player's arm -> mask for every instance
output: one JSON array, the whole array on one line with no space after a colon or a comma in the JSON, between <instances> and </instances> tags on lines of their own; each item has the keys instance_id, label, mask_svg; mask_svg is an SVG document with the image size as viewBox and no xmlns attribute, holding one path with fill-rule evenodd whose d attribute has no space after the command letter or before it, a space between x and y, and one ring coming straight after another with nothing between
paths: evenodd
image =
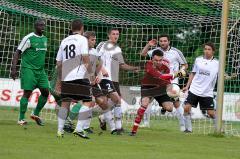
<instances>
[{"instance_id":1,"label":"player's arm","mask_svg":"<svg viewBox=\"0 0 240 159\"><path fill-rule=\"evenodd\" d=\"M184 92L188 90L196 73L195 72L191 72L189 76L189 78L187 84L183 89Z\"/></svg>"},{"instance_id":2,"label":"player's arm","mask_svg":"<svg viewBox=\"0 0 240 159\"><path fill-rule=\"evenodd\" d=\"M138 72L140 70L139 67L131 66L125 63L121 63L123 64L120 64L120 68L124 70Z\"/></svg>"},{"instance_id":3,"label":"player's arm","mask_svg":"<svg viewBox=\"0 0 240 159\"><path fill-rule=\"evenodd\" d=\"M88 73L89 73L89 79L92 84L95 79L94 72L92 70L92 65L90 63L90 59L88 54L83 54L82 59L83 60L83 64L84 64L86 68Z\"/></svg>"},{"instance_id":4,"label":"player's arm","mask_svg":"<svg viewBox=\"0 0 240 159\"><path fill-rule=\"evenodd\" d=\"M14 81L16 78L17 72L16 67L19 59L21 55L26 49L30 48L31 44L30 46L30 39L29 41L28 36L25 36L22 40L13 56L11 71L10 75Z\"/></svg>"},{"instance_id":5,"label":"player's arm","mask_svg":"<svg viewBox=\"0 0 240 159\"><path fill-rule=\"evenodd\" d=\"M156 46L157 42L157 40L155 39L153 39L149 41L143 49L143 51L142 49L140 55L145 57L149 54L147 54L149 49L151 48L149 47Z\"/></svg>"},{"instance_id":6,"label":"player's arm","mask_svg":"<svg viewBox=\"0 0 240 159\"><path fill-rule=\"evenodd\" d=\"M10 75L13 80L17 79L16 78L17 73L16 66L21 55L21 50L16 50L16 52L14 53L12 62L11 71Z\"/></svg>"},{"instance_id":7,"label":"player's arm","mask_svg":"<svg viewBox=\"0 0 240 159\"><path fill-rule=\"evenodd\" d=\"M154 68L153 64L151 62L147 62L146 66L145 67L145 71L150 75L153 77L166 80L173 79L174 77L174 75L170 74L163 74L159 72L156 68Z\"/></svg>"}]
</instances>

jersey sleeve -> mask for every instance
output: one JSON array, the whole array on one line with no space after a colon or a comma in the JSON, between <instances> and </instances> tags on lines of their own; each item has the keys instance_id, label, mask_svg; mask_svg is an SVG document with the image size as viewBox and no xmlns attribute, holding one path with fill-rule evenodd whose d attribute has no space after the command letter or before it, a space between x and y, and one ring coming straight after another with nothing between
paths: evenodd
<instances>
[{"instance_id":1,"label":"jersey sleeve","mask_svg":"<svg viewBox=\"0 0 240 159\"><path fill-rule=\"evenodd\" d=\"M117 57L119 64L124 64L125 63L122 53L118 53L120 54L117 54Z\"/></svg>"},{"instance_id":2,"label":"jersey sleeve","mask_svg":"<svg viewBox=\"0 0 240 159\"><path fill-rule=\"evenodd\" d=\"M62 47L61 46L63 45L60 45L57 55L56 60L58 61L62 61L63 59L62 51Z\"/></svg>"},{"instance_id":3,"label":"jersey sleeve","mask_svg":"<svg viewBox=\"0 0 240 159\"><path fill-rule=\"evenodd\" d=\"M83 55L89 55L88 42L87 38L84 37L82 41L82 45L80 49L80 53Z\"/></svg>"},{"instance_id":4,"label":"jersey sleeve","mask_svg":"<svg viewBox=\"0 0 240 159\"><path fill-rule=\"evenodd\" d=\"M147 53L147 54L151 59L152 55L152 54L154 50L154 48L153 50L149 50Z\"/></svg>"},{"instance_id":5,"label":"jersey sleeve","mask_svg":"<svg viewBox=\"0 0 240 159\"><path fill-rule=\"evenodd\" d=\"M176 50L178 54L177 58L179 63L182 65L183 64L187 64L187 62L183 54L180 50L176 49Z\"/></svg>"},{"instance_id":6,"label":"jersey sleeve","mask_svg":"<svg viewBox=\"0 0 240 159\"><path fill-rule=\"evenodd\" d=\"M20 43L17 49L18 51L19 49L22 53L27 49L31 47L30 40L29 41L29 36L25 36Z\"/></svg>"},{"instance_id":7,"label":"jersey sleeve","mask_svg":"<svg viewBox=\"0 0 240 159\"><path fill-rule=\"evenodd\" d=\"M196 59L193 66L192 71L193 73L197 72L198 69L197 64L197 59Z\"/></svg>"}]
</instances>

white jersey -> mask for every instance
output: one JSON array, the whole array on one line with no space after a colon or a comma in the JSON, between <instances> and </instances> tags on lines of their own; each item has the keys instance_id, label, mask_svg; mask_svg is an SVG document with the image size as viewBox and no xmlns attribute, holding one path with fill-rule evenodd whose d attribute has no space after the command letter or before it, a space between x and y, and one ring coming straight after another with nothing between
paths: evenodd
<instances>
[{"instance_id":1,"label":"white jersey","mask_svg":"<svg viewBox=\"0 0 240 159\"><path fill-rule=\"evenodd\" d=\"M72 81L72 80L88 78L89 76L87 72L87 70L82 60L82 56L87 56L89 55L88 46L88 39L83 36L79 34L74 34L76 35L71 35L64 39L62 41L57 54L56 60L62 62L62 81Z\"/></svg>"},{"instance_id":2,"label":"white jersey","mask_svg":"<svg viewBox=\"0 0 240 159\"><path fill-rule=\"evenodd\" d=\"M199 56L201 57L197 57L194 64L192 72L196 74L195 75L190 86L190 87L189 91L198 96L205 97L213 97L213 92L216 82L218 76L219 66L219 62L218 60L214 58L210 60L205 59L203 56Z\"/></svg>"},{"instance_id":3,"label":"white jersey","mask_svg":"<svg viewBox=\"0 0 240 159\"><path fill-rule=\"evenodd\" d=\"M152 56L153 51L157 49L161 50L164 54L164 58L165 58L169 61L170 67L170 73L173 73L179 71L180 65L185 64L187 64L187 62L182 52L179 50L173 47L170 47L170 49L166 51L165 51L160 47L158 47L152 50L148 51L148 53L147 53L149 57L153 57ZM176 78L172 80L171 83L177 83L178 85L178 78Z\"/></svg>"},{"instance_id":4,"label":"white jersey","mask_svg":"<svg viewBox=\"0 0 240 159\"><path fill-rule=\"evenodd\" d=\"M117 82L119 81L119 65L125 63L122 55L122 51L120 47L118 45L114 45L109 42L102 42L97 46L97 50L101 55L101 59L103 63L103 67L105 68L108 73L109 77L103 77L103 79L107 79L112 81Z\"/></svg>"},{"instance_id":5,"label":"white jersey","mask_svg":"<svg viewBox=\"0 0 240 159\"><path fill-rule=\"evenodd\" d=\"M90 61L92 68L92 70L95 74L96 72L96 68L99 61L100 63L101 57L101 55L99 53L95 48L91 48L90 50L89 48L89 53Z\"/></svg>"}]
</instances>

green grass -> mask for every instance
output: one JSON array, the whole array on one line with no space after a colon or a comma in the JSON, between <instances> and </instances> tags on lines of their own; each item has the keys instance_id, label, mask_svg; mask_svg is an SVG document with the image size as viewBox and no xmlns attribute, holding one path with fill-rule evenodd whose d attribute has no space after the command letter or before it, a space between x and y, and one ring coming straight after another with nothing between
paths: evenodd
<instances>
[{"instance_id":1,"label":"green grass","mask_svg":"<svg viewBox=\"0 0 240 159\"><path fill-rule=\"evenodd\" d=\"M93 119L94 134L90 135L91 139L89 140L85 140L75 137L71 134L66 133L63 139L56 138L57 122L47 121L45 127L40 127L31 121L26 127L23 127L16 125L16 110L12 109L0 109L0 116L5 118L5 120L0 120L0 159L56 159L64 158L68 159L75 158L93 159L97 158L102 159L155 159L206 159L239 159L240 154L239 150L240 142L240 138L236 137L227 137L210 135L188 134L184 134L178 131L176 121L172 120L168 120L152 121L152 128L140 128L137 136L131 137L126 134L119 136L110 135L110 132L106 131L99 135L100 130L97 125L97 118ZM125 128L129 130L131 128L127 127ZM9 117L15 117L12 119Z\"/></svg>"}]
</instances>

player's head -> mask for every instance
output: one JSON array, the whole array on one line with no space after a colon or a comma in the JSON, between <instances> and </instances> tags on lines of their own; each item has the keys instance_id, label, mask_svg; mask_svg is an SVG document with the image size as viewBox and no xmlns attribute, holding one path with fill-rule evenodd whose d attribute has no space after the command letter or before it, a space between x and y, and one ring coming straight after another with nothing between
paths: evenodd
<instances>
[{"instance_id":1,"label":"player's head","mask_svg":"<svg viewBox=\"0 0 240 159\"><path fill-rule=\"evenodd\" d=\"M39 19L37 20L36 20L34 24L35 30L35 31L38 35L42 35L44 31L45 27L45 21L43 19Z\"/></svg>"},{"instance_id":2,"label":"player's head","mask_svg":"<svg viewBox=\"0 0 240 159\"><path fill-rule=\"evenodd\" d=\"M159 43L160 47L164 50L167 50L169 48L170 44L170 40L169 36L164 34L165 35L161 35L157 38L159 38Z\"/></svg>"},{"instance_id":3,"label":"player's head","mask_svg":"<svg viewBox=\"0 0 240 159\"><path fill-rule=\"evenodd\" d=\"M163 52L161 50L157 49L155 49L152 54L152 60L155 65L161 65L162 64L163 56Z\"/></svg>"},{"instance_id":4,"label":"player's head","mask_svg":"<svg viewBox=\"0 0 240 159\"><path fill-rule=\"evenodd\" d=\"M215 50L215 46L212 42L208 42L203 45L204 49L204 54L205 58L209 59L213 57Z\"/></svg>"},{"instance_id":5,"label":"player's head","mask_svg":"<svg viewBox=\"0 0 240 159\"><path fill-rule=\"evenodd\" d=\"M85 36L88 40L89 49L90 48L94 48L94 47L96 43L96 33L93 31L88 31L84 32L83 36Z\"/></svg>"},{"instance_id":6,"label":"player's head","mask_svg":"<svg viewBox=\"0 0 240 159\"><path fill-rule=\"evenodd\" d=\"M84 27L82 20L78 19L76 19L72 21L71 24L71 28L73 35L74 33L78 33L82 34L83 33Z\"/></svg>"},{"instance_id":7,"label":"player's head","mask_svg":"<svg viewBox=\"0 0 240 159\"><path fill-rule=\"evenodd\" d=\"M108 37L110 42L115 43L113 44L117 43L119 36L119 30L116 28L111 28L108 32Z\"/></svg>"}]
</instances>

